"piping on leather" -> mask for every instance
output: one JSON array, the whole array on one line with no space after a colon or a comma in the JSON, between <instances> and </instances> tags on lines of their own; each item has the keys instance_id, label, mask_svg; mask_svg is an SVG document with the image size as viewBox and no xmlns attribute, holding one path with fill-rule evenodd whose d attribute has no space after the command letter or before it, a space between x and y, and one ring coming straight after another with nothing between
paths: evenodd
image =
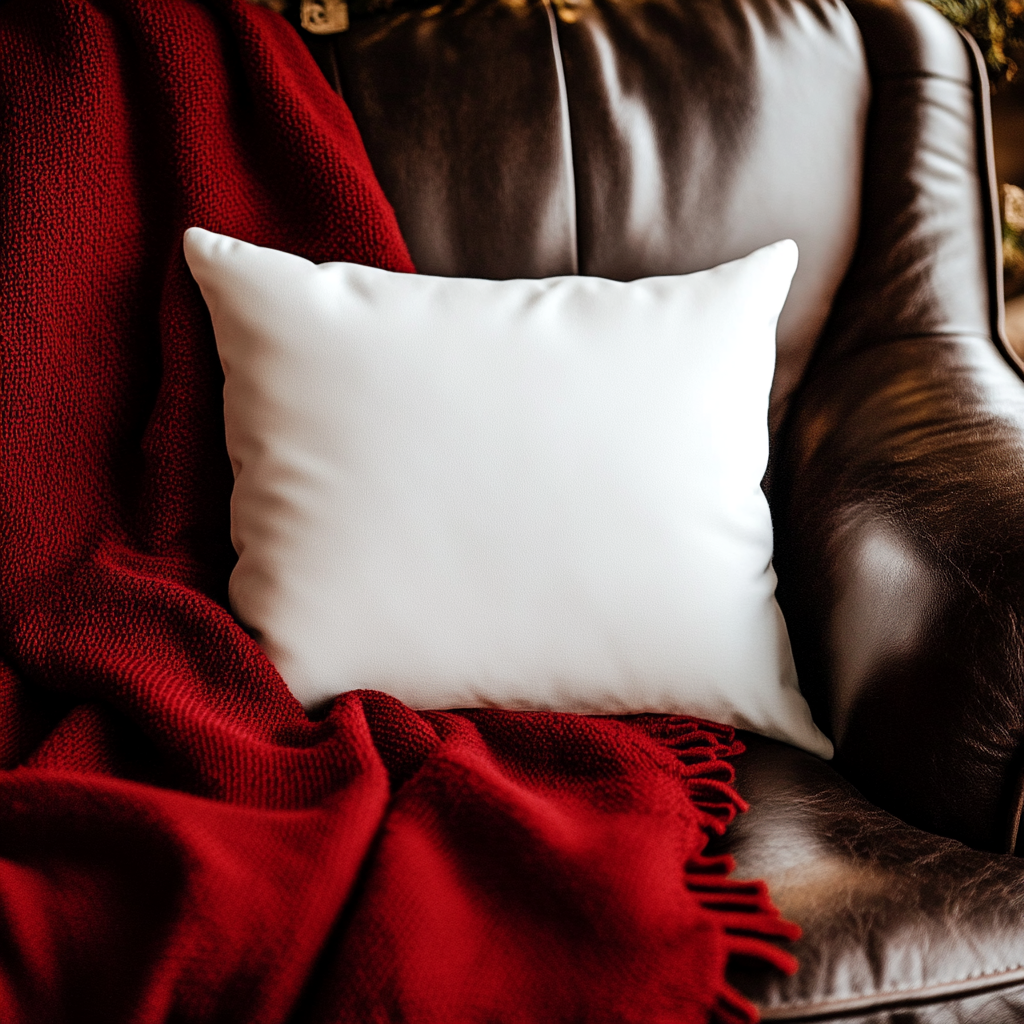
<instances>
[{"instance_id":1,"label":"piping on leather","mask_svg":"<svg viewBox=\"0 0 1024 1024\"><path fill-rule=\"evenodd\" d=\"M962 29L958 30L971 57L980 168L979 181L983 190L982 198L990 208L990 217L984 218L988 261L988 275L991 292L992 338L1003 356L1020 377L1024 377L1024 361L1006 342L1001 239L1002 224L999 205L991 127L991 114L984 59L975 40ZM1010 782L1007 812L1005 848L1008 853L1017 853L1024 802L1024 756L1019 752L1014 760L1015 776Z\"/></svg>"},{"instance_id":2,"label":"piping on leather","mask_svg":"<svg viewBox=\"0 0 1024 1024\"><path fill-rule=\"evenodd\" d=\"M542 0L548 18L559 93L561 120L561 134L565 160L567 194L569 209L569 228L571 232L572 272L577 275L579 271L579 255L577 221L576 188L567 87L558 32L556 15L550 0Z\"/></svg>"},{"instance_id":3,"label":"piping on leather","mask_svg":"<svg viewBox=\"0 0 1024 1024\"><path fill-rule=\"evenodd\" d=\"M796 1002L768 1007L759 1007L761 1020L783 1022L809 1020L815 1018L833 1019L850 1014L898 1008L909 1003L918 1004L946 1001L953 998L1011 987L1024 981L1024 965L1015 965L1007 968L975 973L954 981L904 988L896 988L871 995L805 1002Z\"/></svg>"},{"instance_id":4,"label":"piping on leather","mask_svg":"<svg viewBox=\"0 0 1024 1024\"><path fill-rule=\"evenodd\" d=\"M989 216L984 219L988 254L992 331L997 346L1019 376L1024 376L1024 362L1006 342L1005 327L1001 234L1002 228L992 140L991 115L987 74L980 49L974 39L962 29L958 29L971 59L976 118L975 127L978 140L979 180L983 190L982 199L989 208Z\"/></svg>"},{"instance_id":5,"label":"piping on leather","mask_svg":"<svg viewBox=\"0 0 1024 1024\"><path fill-rule=\"evenodd\" d=\"M1014 786L1009 804L1009 815L1006 834L1006 852L1020 855L1023 851L1018 848L1020 836L1020 829L1022 813L1024 809L1024 767L1021 763L1022 759L1019 755L1015 760L1015 776L1013 780Z\"/></svg>"}]
</instances>

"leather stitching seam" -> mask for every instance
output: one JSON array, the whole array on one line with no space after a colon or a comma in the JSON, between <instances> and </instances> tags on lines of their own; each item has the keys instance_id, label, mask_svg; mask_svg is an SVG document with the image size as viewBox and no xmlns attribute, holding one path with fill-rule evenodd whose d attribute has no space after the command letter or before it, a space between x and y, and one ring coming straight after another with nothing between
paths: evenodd
<instances>
[{"instance_id":1,"label":"leather stitching seam","mask_svg":"<svg viewBox=\"0 0 1024 1024\"><path fill-rule=\"evenodd\" d=\"M773 1011L820 1006L824 1013L830 1006L845 1003L877 1002L881 1003L918 994L933 993L937 996L942 995L945 990L966 982L998 978L998 976L1024 970L1024 962L999 968L975 971L960 977L944 981L904 988L890 988L873 993L830 1000L790 1000L764 1008Z\"/></svg>"},{"instance_id":2,"label":"leather stitching seam","mask_svg":"<svg viewBox=\"0 0 1024 1024\"><path fill-rule=\"evenodd\" d=\"M562 56L557 19L551 0L541 0L548 16L555 69L559 93L562 122L562 136L566 173L567 198L570 205L570 225L572 233L573 273L579 273L579 251L575 172L567 83Z\"/></svg>"}]
</instances>

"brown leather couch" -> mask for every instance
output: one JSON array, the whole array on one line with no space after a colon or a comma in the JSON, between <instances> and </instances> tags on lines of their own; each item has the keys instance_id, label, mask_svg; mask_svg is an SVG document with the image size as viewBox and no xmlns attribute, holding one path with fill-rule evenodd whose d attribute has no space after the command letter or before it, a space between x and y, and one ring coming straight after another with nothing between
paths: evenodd
<instances>
[{"instance_id":1,"label":"brown leather couch","mask_svg":"<svg viewBox=\"0 0 1024 1024\"><path fill-rule=\"evenodd\" d=\"M918 0L452 0L427 9L396 9L359 19L342 35L304 35L325 73L349 103L421 272L504 278L580 273L625 279L706 268L786 236L798 240L802 260L779 330L779 360L772 404L773 455L767 487L777 527L776 567L804 690L838 751L833 764L754 736L738 765L739 787L753 807L725 837L741 876L765 878L781 911L804 926L794 978L735 964L734 981L763 1007L765 1019L873 1022L1003 1022L1024 1020L1024 860L1016 857L1024 779L1024 383L1001 338L1001 274L985 73L976 48Z\"/></svg>"}]
</instances>

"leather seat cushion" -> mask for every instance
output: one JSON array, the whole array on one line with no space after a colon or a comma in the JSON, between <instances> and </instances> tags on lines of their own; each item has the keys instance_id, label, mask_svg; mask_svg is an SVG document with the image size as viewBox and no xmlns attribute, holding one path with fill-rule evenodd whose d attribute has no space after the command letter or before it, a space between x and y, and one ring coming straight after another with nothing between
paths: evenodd
<instances>
[{"instance_id":1,"label":"leather seat cushion","mask_svg":"<svg viewBox=\"0 0 1024 1024\"><path fill-rule=\"evenodd\" d=\"M1013 856L982 853L911 827L869 803L825 762L782 744L744 733L748 751L737 759L737 787L752 808L732 825L716 852L729 852L736 860L736 877L763 879L782 914L800 925L805 935L791 947L801 964L791 979L769 970L740 965L733 969L731 981L763 1008L764 1020L836 1020L900 1024L976 1021L991 1024L1024 1019L1024 860Z\"/></svg>"}]
</instances>

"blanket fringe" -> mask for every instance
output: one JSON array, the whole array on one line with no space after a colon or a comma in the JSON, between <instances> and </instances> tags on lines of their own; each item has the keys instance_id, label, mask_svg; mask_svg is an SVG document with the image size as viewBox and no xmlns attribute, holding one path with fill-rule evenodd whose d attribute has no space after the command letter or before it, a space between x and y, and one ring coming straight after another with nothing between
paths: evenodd
<instances>
[{"instance_id":1,"label":"blanket fringe","mask_svg":"<svg viewBox=\"0 0 1024 1024\"><path fill-rule=\"evenodd\" d=\"M724 928L728 956L750 958L767 963L790 976L799 968L796 958L771 940L797 940L801 934L799 926L782 918L762 881L735 880L728 877L736 865L730 855L708 855L702 852L685 864L686 885L704 908L713 913ZM737 814L749 809L734 787L735 771L728 759L745 752L732 727L694 719L640 716L632 722L676 755L687 792L701 816L701 826L708 837L721 836ZM723 980L712 1015L713 1024L755 1024L760 1018L758 1008Z\"/></svg>"}]
</instances>

